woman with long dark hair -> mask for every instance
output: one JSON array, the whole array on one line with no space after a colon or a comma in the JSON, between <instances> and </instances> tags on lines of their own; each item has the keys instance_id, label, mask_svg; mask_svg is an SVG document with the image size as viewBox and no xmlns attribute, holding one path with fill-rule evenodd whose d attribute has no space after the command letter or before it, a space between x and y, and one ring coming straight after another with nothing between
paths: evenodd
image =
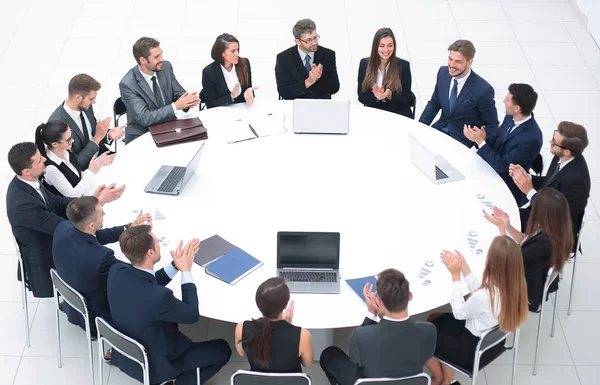
<instances>
[{"instance_id":1,"label":"woman with long dark hair","mask_svg":"<svg viewBox=\"0 0 600 385\"><path fill-rule=\"evenodd\" d=\"M301 364L306 367L312 365L313 357L312 336L308 330L292 325L294 305L293 301L289 301L290 293L284 279L280 277L274 277L267 280L260 285L256 293L256 303L263 317L240 323L236 326L235 333L236 349L242 357L247 356L252 371L284 373L301 372Z\"/></svg>"},{"instance_id":2,"label":"woman with long dark hair","mask_svg":"<svg viewBox=\"0 0 600 385\"><path fill-rule=\"evenodd\" d=\"M88 169L82 172L76 158L75 154L70 151L73 143L71 130L66 123L59 121L49 121L38 126L35 133L35 143L42 156L46 158L45 164L46 168L46 172L43 182L46 188L58 196L71 197L82 197L90 187L93 181L94 176L104 165L111 164L115 155L108 155L105 153L97 157L92 158L89 164Z\"/></svg>"},{"instance_id":3,"label":"woman with long dark hair","mask_svg":"<svg viewBox=\"0 0 600 385\"><path fill-rule=\"evenodd\" d=\"M522 233L513 227L507 214L494 206L493 216L484 211L485 218L498 227L502 235L507 234L521 245L528 291L529 309L536 312L541 304L546 277L550 267L557 271L561 272L573 247L572 226L568 202L562 193L552 188L544 188L536 193L531 205L531 213L527 225L526 232ZM550 293L558 289L558 281L555 281L555 285L551 286Z\"/></svg>"},{"instance_id":4,"label":"woman with long dark hair","mask_svg":"<svg viewBox=\"0 0 600 385\"><path fill-rule=\"evenodd\" d=\"M235 37L226 33L217 37L211 51L211 56L214 61L203 69L202 73L203 99L201 95L202 102L206 103L208 108L229 105L235 103L245 103L252 104L254 101L254 92L257 88L252 86L251 68L249 60L239 56L240 47L239 42Z\"/></svg>"},{"instance_id":5,"label":"woman with long dark hair","mask_svg":"<svg viewBox=\"0 0 600 385\"><path fill-rule=\"evenodd\" d=\"M364 105L403 115L407 117L412 117L411 106L414 102L411 90L412 80L409 62L397 57L396 52L397 45L393 31L389 28L381 28L376 33L373 39L370 57L362 59L359 66L358 81L358 99Z\"/></svg>"},{"instance_id":6,"label":"woman with long dark hair","mask_svg":"<svg viewBox=\"0 0 600 385\"><path fill-rule=\"evenodd\" d=\"M491 243L487 255L481 283L472 273L469 266L460 252L442 251L441 258L452 276L452 289L450 302L453 313L433 314L427 319L436 326L437 335L435 355L451 358L453 362L463 367L469 367L473 365L476 347L483 333L497 326L505 332L515 332L525 321L528 315L527 304L527 291L524 273L523 262L519 245L507 236L497 236ZM432 374L432 384L451 384L455 381L453 370L432 357L426 364ZM461 273L471 295L466 301L462 292ZM500 344L484 354L484 358L495 349L502 349Z\"/></svg>"}]
</instances>

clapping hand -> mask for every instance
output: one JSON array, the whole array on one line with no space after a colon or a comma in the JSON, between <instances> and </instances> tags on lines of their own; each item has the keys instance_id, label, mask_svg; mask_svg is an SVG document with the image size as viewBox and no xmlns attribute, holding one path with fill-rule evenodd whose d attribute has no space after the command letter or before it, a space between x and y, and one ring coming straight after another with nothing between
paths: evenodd
<instances>
[{"instance_id":1,"label":"clapping hand","mask_svg":"<svg viewBox=\"0 0 600 385\"><path fill-rule=\"evenodd\" d=\"M110 165L113 161L116 154L109 155L106 153L104 153L99 156L95 157L92 158L88 166L88 170L95 174L105 165Z\"/></svg>"},{"instance_id":2,"label":"clapping hand","mask_svg":"<svg viewBox=\"0 0 600 385\"><path fill-rule=\"evenodd\" d=\"M106 135L108 131L111 121L111 117L107 117L107 118L97 121L95 133L92 140L98 144Z\"/></svg>"},{"instance_id":3,"label":"clapping hand","mask_svg":"<svg viewBox=\"0 0 600 385\"><path fill-rule=\"evenodd\" d=\"M254 100L254 96L253 91L258 89L258 87L251 87L247 89L246 90L244 93L244 97L247 104L253 104Z\"/></svg>"},{"instance_id":4,"label":"clapping hand","mask_svg":"<svg viewBox=\"0 0 600 385\"><path fill-rule=\"evenodd\" d=\"M131 227L133 227L144 224L147 225L152 226L152 215L149 213L143 213L143 210L140 210L135 220L131 223Z\"/></svg>"},{"instance_id":5,"label":"clapping hand","mask_svg":"<svg viewBox=\"0 0 600 385\"><path fill-rule=\"evenodd\" d=\"M240 84L238 83L236 83L233 90L232 90L230 95L232 100L233 100L239 95L240 91Z\"/></svg>"},{"instance_id":6,"label":"clapping hand","mask_svg":"<svg viewBox=\"0 0 600 385\"><path fill-rule=\"evenodd\" d=\"M292 322L294 310L294 306L295 306L294 300L290 300L286 308L283 313L283 319L289 323L291 324Z\"/></svg>"},{"instance_id":7,"label":"clapping hand","mask_svg":"<svg viewBox=\"0 0 600 385\"><path fill-rule=\"evenodd\" d=\"M368 309L369 313L373 314L377 316L381 316L384 310L380 308L377 302L377 295L376 291L373 291L373 284L369 283L366 283L363 289L363 293Z\"/></svg>"},{"instance_id":8,"label":"clapping hand","mask_svg":"<svg viewBox=\"0 0 600 385\"><path fill-rule=\"evenodd\" d=\"M453 252L447 250L443 250L440 256L444 264L453 277L453 280L459 280L461 271L463 267L464 259L461 253L457 251Z\"/></svg>"},{"instance_id":9,"label":"clapping hand","mask_svg":"<svg viewBox=\"0 0 600 385\"><path fill-rule=\"evenodd\" d=\"M480 145L485 141L487 136L486 133L484 125L480 128L473 126L467 125L465 124L463 128L463 133L467 139L468 139Z\"/></svg>"},{"instance_id":10,"label":"clapping hand","mask_svg":"<svg viewBox=\"0 0 600 385\"><path fill-rule=\"evenodd\" d=\"M524 169L521 165L509 164L509 174L517 186L524 194L528 194L533 188L533 184L530 176Z\"/></svg>"},{"instance_id":11,"label":"clapping hand","mask_svg":"<svg viewBox=\"0 0 600 385\"><path fill-rule=\"evenodd\" d=\"M196 238L192 238L182 249L183 241L180 241L175 251L171 251L170 253L173 259L175 266L178 270L183 272L190 271L193 263L194 262L194 258L199 249L200 240Z\"/></svg>"},{"instance_id":12,"label":"clapping hand","mask_svg":"<svg viewBox=\"0 0 600 385\"><path fill-rule=\"evenodd\" d=\"M376 84L374 84L372 88L372 91L374 95L377 99L379 101L384 100L387 96L386 92L390 90L384 90L384 88Z\"/></svg>"},{"instance_id":13,"label":"clapping hand","mask_svg":"<svg viewBox=\"0 0 600 385\"><path fill-rule=\"evenodd\" d=\"M175 102L175 106L177 110L183 110L197 106L200 102L197 92L190 93L186 92Z\"/></svg>"},{"instance_id":14,"label":"clapping hand","mask_svg":"<svg viewBox=\"0 0 600 385\"><path fill-rule=\"evenodd\" d=\"M101 205L111 202L117 199L121 196L124 191L126 186L125 184L118 188L115 187L117 183L113 183L109 186L103 185L99 186L96 190L93 196L97 197Z\"/></svg>"},{"instance_id":15,"label":"clapping hand","mask_svg":"<svg viewBox=\"0 0 600 385\"><path fill-rule=\"evenodd\" d=\"M109 131L108 136L109 139L114 140L122 139L124 137L125 133L125 129L127 125L126 124L114 128Z\"/></svg>"},{"instance_id":16,"label":"clapping hand","mask_svg":"<svg viewBox=\"0 0 600 385\"><path fill-rule=\"evenodd\" d=\"M495 225L499 228L502 233L510 223L510 218L505 212L498 208L494 206L492 215L488 214L485 210L483 210L484 216L489 222Z\"/></svg>"}]
</instances>

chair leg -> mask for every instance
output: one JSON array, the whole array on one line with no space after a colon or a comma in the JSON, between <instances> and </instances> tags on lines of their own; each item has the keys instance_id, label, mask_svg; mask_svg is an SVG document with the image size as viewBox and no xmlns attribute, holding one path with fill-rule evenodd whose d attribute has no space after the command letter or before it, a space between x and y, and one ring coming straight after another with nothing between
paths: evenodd
<instances>
[{"instance_id":1,"label":"chair leg","mask_svg":"<svg viewBox=\"0 0 600 385\"><path fill-rule=\"evenodd\" d=\"M90 324L88 320L87 319L85 320L86 324L86 336L88 341L89 355L90 366L92 382L92 385L94 385L94 377L93 356L93 347L91 337Z\"/></svg>"},{"instance_id":2,"label":"chair leg","mask_svg":"<svg viewBox=\"0 0 600 385\"><path fill-rule=\"evenodd\" d=\"M26 326L25 330L26 338L26 346L29 347L31 346L30 341L30 333L29 316L27 298L27 297L25 285L23 282L22 289L22 300L23 298L22 304L25 314L25 322Z\"/></svg>"},{"instance_id":3,"label":"chair leg","mask_svg":"<svg viewBox=\"0 0 600 385\"><path fill-rule=\"evenodd\" d=\"M201 385L200 369L201 368L197 368L196 370L197 378L197 385Z\"/></svg>"},{"instance_id":4,"label":"chair leg","mask_svg":"<svg viewBox=\"0 0 600 385\"><path fill-rule=\"evenodd\" d=\"M536 345L534 358L533 375L537 374L538 351L539 350L540 336L542 328L542 323L544 307L543 303L542 301L542 306L539 315L538 331L537 334Z\"/></svg>"},{"instance_id":5,"label":"chair leg","mask_svg":"<svg viewBox=\"0 0 600 385\"><path fill-rule=\"evenodd\" d=\"M479 371L479 367L481 354L477 352L476 351L473 368L472 374L471 383L473 385L477 384L476 383L476 379Z\"/></svg>"},{"instance_id":6,"label":"chair leg","mask_svg":"<svg viewBox=\"0 0 600 385\"><path fill-rule=\"evenodd\" d=\"M577 250L573 258L573 267L571 283L569 298L569 301L567 315L570 316L571 314L572 300L573 292L575 281L575 274L576 268L577 262L576 264Z\"/></svg>"},{"instance_id":7,"label":"chair leg","mask_svg":"<svg viewBox=\"0 0 600 385\"><path fill-rule=\"evenodd\" d=\"M511 385L514 385L514 381L516 372L517 361L518 345L520 334L520 329L517 329L516 333L514 334L513 349L514 350L513 354L513 364L511 380Z\"/></svg>"},{"instance_id":8,"label":"chair leg","mask_svg":"<svg viewBox=\"0 0 600 385\"><path fill-rule=\"evenodd\" d=\"M55 293L56 301L56 307L55 311L56 315L56 325L57 339L58 367L61 368L62 366L61 349L60 328L60 324L59 317L60 319L59 298L57 294L57 293Z\"/></svg>"},{"instance_id":9,"label":"chair leg","mask_svg":"<svg viewBox=\"0 0 600 385\"><path fill-rule=\"evenodd\" d=\"M103 384L103 360L104 350L103 346L104 346L102 339L98 334L98 360L99 364L98 377L98 384L101 385Z\"/></svg>"},{"instance_id":10,"label":"chair leg","mask_svg":"<svg viewBox=\"0 0 600 385\"><path fill-rule=\"evenodd\" d=\"M551 338L553 338L555 333L555 323L557 306L558 296L558 292L557 290L554 294L554 305L552 322L551 331Z\"/></svg>"}]
</instances>

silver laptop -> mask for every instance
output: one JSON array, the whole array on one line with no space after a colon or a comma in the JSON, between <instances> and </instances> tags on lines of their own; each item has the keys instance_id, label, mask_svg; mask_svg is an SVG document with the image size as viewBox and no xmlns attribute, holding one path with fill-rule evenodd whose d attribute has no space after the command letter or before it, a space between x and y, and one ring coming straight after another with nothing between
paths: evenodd
<instances>
[{"instance_id":1,"label":"silver laptop","mask_svg":"<svg viewBox=\"0 0 600 385\"><path fill-rule=\"evenodd\" d=\"M286 279L290 292L307 293L336 294L340 292L339 259L340 243L340 234L327 232L278 232L277 251L277 275Z\"/></svg>"},{"instance_id":2,"label":"silver laptop","mask_svg":"<svg viewBox=\"0 0 600 385\"><path fill-rule=\"evenodd\" d=\"M145 188L144 191L148 193L164 194L169 195L179 195L194 174L197 168L203 149L205 143L202 144L194 156L186 167L171 166L163 165L154 176Z\"/></svg>"},{"instance_id":3,"label":"silver laptop","mask_svg":"<svg viewBox=\"0 0 600 385\"><path fill-rule=\"evenodd\" d=\"M347 134L349 131L349 117L350 101L342 101L311 99L295 99L293 102L293 132L297 134Z\"/></svg>"},{"instance_id":4,"label":"silver laptop","mask_svg":"<svg viewBox=\"0 0 600 385\"><path fill-rule=\"evenodd\" d=\"M464 179L464 176L442 157L434 154L411 134L409 134L409 147L410 157L413 164L435 184L447 183Z\"/></svg>"}]
</instances>

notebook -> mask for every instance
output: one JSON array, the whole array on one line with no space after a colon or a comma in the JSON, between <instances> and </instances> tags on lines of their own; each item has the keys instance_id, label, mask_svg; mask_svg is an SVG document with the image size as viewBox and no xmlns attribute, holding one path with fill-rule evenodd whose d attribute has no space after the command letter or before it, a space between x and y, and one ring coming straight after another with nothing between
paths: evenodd
<instances>
[{"instance_id":1,"label":"notebook","mask_svg":"<svg viewBox=\"0 0 600 385\"><path fill-rule=\"evenodd\" d=\"M206 273L229 284L233 285L264 264L238 247L235 247L221 257L208 264L205 268Z\"/></svg>"},{"instance_id":2,"label":"notebook","mask_svg":"<svg viewBox=\"0 0 600 385\"><path fill-rule=\"evenodd\" d=\"M374 276L368 276L364 277L352 279L347 279L346 282L361 299L366 302L363 294L363 290L366 283L371 283L374 289L376 284L377 278Z\"/></svg>"},{"instance_id":3,"label":"notebook","mask_svg":"<svg viewBox=\"0 0 600 385\"><path fill-rule=\"evenodd\" d=\"M222 256L234 248L235 246L219 236L220 235L214 235L200 242L200 247L194 258L194 262L201 266L204 266L218 258Z\"/></svg>"}]
</instances>

